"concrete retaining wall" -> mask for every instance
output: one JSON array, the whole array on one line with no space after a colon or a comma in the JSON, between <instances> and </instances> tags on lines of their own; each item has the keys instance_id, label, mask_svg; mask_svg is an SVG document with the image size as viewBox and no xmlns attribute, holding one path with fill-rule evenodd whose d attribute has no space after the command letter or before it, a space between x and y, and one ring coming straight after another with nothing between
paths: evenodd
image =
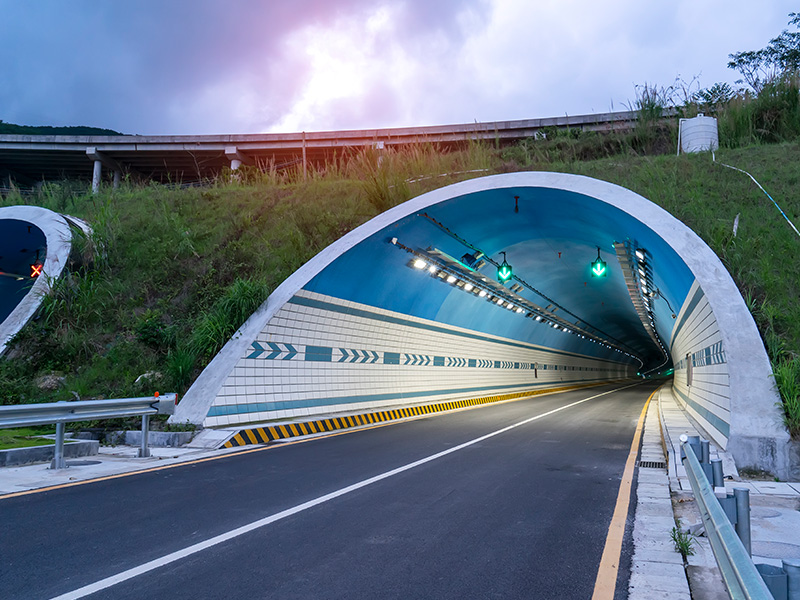
<instances>
[{"instance_id":1,"label":"concrete retaining wall","mask_svg":"<svg viewBox=\"0 0 800 600\"><path fill-rule=\"evenodd\" d=\"M148 447L179 447L189 443L195 435L195 431L175 432L150 431L148 435ZM142 433L140 431L118 431L108 435L105 442L115 445L141 446Z\"/></svg>"},{"instance_id":2,"label":"concrete retaining wall","mask_svg":"<svg viewBox=\"0 0 800 600\"><path fill-rule=\"evenodd\" d=\"M55 445L48 445L46 446L38 446L23 448L0 450L0 467L7 467L18 466L27 464L52 461L54 457ZM99 452L99 441L82 440L80 441L69 441L64 444L64 455L66 459L97 455Z\"/></svg>"}]
</instances>

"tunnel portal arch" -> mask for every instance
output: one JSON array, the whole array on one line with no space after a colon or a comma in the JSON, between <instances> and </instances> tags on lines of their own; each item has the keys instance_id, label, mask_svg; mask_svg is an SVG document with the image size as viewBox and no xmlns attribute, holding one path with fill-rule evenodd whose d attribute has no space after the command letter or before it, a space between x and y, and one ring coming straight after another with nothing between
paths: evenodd
<instances>
[{"instance_id":1,"label":"tunnel portal arch","mask_svg":"<svg viewBox=\"0 0 800 600\"><path fill-rule=\"evenodd\" d=\"M188 391L171 420L218 426L430 402L444 398L509 397L531 390L587 384L635 376L641 369L675 369L672 388L676 398L716 442L733 453L739 465L754 465L780 474L787 469L788 435L783 427L769 361L752 318L734 282L715 254L696 234L664 210L630 190L592 178L559 173L523 172L476 178L426 193L379 215L326 248L282 283L223 348ZM494 267L505 255L517 278L498 288ZM592 277L590 268L598 256L609 266L605 277ZM650 296L641 295L636 272L644 266ZM647 265L636 262L636 250L646 253Z\"/></svg>"}]
</instances>

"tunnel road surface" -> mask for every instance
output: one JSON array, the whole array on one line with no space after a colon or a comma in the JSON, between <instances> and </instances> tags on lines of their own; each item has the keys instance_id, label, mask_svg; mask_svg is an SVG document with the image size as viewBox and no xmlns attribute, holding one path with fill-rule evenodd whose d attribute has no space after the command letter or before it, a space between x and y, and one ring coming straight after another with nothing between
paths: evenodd
<instances>
[{"instance_id":1,"label":"tunnel road surface","mask_svg":"<svg viewBox=\"0 0 800 600\"><path fill-rule=\"evenodd\" d=\"M6 600L69 597L129 599L180 598L590 598L639 415L655 384L609 385L485 406L291 444L281 444L181 466L0 500L0 596ZM617 586L617 598L628 585L624 556Z\"/></svg>"}]
</instances>

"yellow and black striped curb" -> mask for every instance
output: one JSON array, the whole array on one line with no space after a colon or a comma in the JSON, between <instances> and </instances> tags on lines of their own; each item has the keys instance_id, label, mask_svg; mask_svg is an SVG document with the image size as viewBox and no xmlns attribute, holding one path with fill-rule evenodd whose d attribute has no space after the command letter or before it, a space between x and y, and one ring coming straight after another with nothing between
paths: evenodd
<instances>
[{"instance_id":1,"label":"yellow and black striped curb","mask_svg":"<svg viewBox=\"0 0 800 600\"><path fill-rule=\"evenodd\" d=\"M307 435L331 432L357 427L383 423L419 416L485 404L562 391L566 391L611 383L611 381L590 383L541 389L455 401L421 405L338 417L321 418L317 420L241 429L223 444L222 448L233 448L253 444L260 444Z\"/></svg>"}]
</instances>

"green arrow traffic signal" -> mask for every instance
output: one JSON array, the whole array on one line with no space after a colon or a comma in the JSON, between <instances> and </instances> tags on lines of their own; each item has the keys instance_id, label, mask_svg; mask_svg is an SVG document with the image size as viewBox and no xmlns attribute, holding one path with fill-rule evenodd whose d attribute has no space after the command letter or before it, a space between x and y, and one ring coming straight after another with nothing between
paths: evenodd
<instances>
[{"instance_id":1,"label":"green arrow traffic signal","mask_svg":"<svg viewBox=\"0 0 800 600\"><path fill-rule=\"evenodd\" d=\"M503 263L498 267L497 276L499 282L504 283L508 281L512 278L513 274L512 267L506 262L505 252L501 252L504 257Z\"/></svg>"},{"instance_id":2,"label":"green arrow traffic signal","mask_svg":"<svg viewBox=\"0 0 800 600\"><path fill-rule=\"evenodd\" d=\"M601 277L606 275L607 269L606 263L598 259L592 263L592 275L596 277Z\"/></svg>"},{"instance_id":3,"label":"green arrow traffic signal","mask_svg":"<svg viewBox=\"0 0 800 600\"><path fill-rule=\"evenodd\" d=\"M591 263L591 269L592 277L603 277L607 276L608 270L607 263L602 260L600 256L600 249L598 246L598 255L596 260Z\"/></svg>"}]
</instances>

